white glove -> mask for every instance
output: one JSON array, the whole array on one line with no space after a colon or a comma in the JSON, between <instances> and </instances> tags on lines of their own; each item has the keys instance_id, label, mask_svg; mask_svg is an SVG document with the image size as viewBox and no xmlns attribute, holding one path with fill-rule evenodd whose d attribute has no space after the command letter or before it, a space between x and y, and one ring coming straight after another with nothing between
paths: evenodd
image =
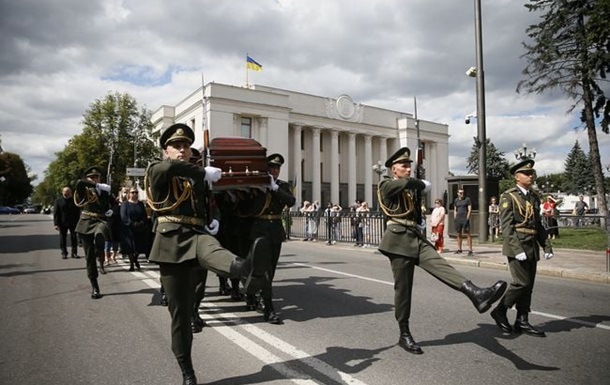
<instances>
[{"instance_id":1,"label":"white glove","mask_svg":"<svg viewBox=\"0 0 610 385\"><path fill-rule=\"evenodd\" d=\"M222 175L222 169L210 166L209 166L204 167L205 173L204 179L209 183L213 183L216 182L221 179Z\"/></svg>"},{"instance_id":2,"label":"white glove","mask_svg":"<svg viewBox=\"0 0 610 385\"><path fill-rule=\"evenodd\" d=\"M277 191L279 188L279 186L275 181L272 175L270 175L270 187L269 187L271 191Z\"/></svg>"},{"instance_id":3,"label":"white glove","mask_svg":"<svg viewBox=\"0 0 610 385\"><path fill-rule=\"evenodd\" d=\"M100 193L101 195L101 191L111 192L111 186L107 184L101 183L97 183L96 185L96 189L99 195Z\"/></svg>"},{"instance_id":4,"label":"white glove","mask_svg":"<svg viewBox=\"0 0 610 385\"><path fill-rule=\"evenodd\" d=\"M525 261L527 258L527 256L525 252L521 252L521 253L516 255L515 258L520 261Z\"/></svg>"},{"instance_id":5,"label":"white glove","mask_svg":"<svg viewBox=\"0 0 610 385\"><path fill-rule=\"evenodd\" d=\"M213 236L217 234L219 229L219 221L215 219L213 219L210 223L210 224L205 226L205 230L211 235Z\"/></svg>"},{"instance_id":6,"label":"white glove","mask_svg":"<svg viewBox=\"0 0 610 385\"><path fill-rule=\"evenodd\" d=\"M106 211L105 214L106 217L111 217L113 215L113 211L110 209Z\"/></svg>"},{"instance_id":7,"label":"white glove","mask_svg":"<svg viewBox=\"0 0 610 385\"><path fill-rule=\"evenodd\" d=\"M431 186L432 186L431 182L430 182L426 180L422 179L422 181L425 185L423 192L425 194L429 193L431 190Z\"/></svg>"},{"instance_id":8,"label":"white glove","mask_svg":"<svg viewBox=\"0 0 610 385\"><path fill-rule=\"evenodd\" d=\"M553 259L554 254L552 253L544 253L544 258L547 260L551 259L552 257Z\"/></svg>"}]
</instances>

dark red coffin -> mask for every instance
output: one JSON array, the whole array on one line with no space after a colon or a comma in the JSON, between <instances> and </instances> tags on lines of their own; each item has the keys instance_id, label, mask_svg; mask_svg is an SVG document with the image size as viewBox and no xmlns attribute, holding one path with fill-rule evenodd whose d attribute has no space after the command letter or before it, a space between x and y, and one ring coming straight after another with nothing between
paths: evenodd
<instances>
[{"instance_id":1,"label":"dark red coffin","mask_svg":"<svg viewBox=\"0 0 610 385\"><path fill-rule=\"evenodd\" d=\"M270 181L268 171L268 166L266 156L266 148L261 146L256 140L248 138L236 137L219 137L211 140L209 145L210 165L222 169L222 178L212 185L215 190L223 190L261 186L268 185Z\"/></svg>"}]
</instances>

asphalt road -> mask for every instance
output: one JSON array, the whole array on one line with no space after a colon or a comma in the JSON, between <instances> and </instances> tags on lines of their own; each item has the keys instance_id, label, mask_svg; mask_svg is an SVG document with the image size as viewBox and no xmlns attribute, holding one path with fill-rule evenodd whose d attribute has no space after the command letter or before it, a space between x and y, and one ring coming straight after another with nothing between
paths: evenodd
<instances>
[{"instance_id":1,"label":"asphalt road","mask_svg":"<svg viewBox=\"0 0 610 385\"><path fill-rule=\"evenodd\" d=\"M341 384L347 385L418 384L607 384L610 377L610 289L609 285L539 276L530 321L547 331L547 338L500 334L488 313L479 316L465 296L447 287L423 271L417 268L411 329L426 353L417 357L397 347L398 330L393 313L393 293L391 272L386 258L369 249L355 249L296 241L285 242L275 285L275 304L286 324L280 326L264 323L260 314L244 310L244 305L217 295L217 279L211 274L202 315L210 326L194 336L193 359L200 384L230 385L249 384ZM128 272L125 262L109 268L109 273L99 278L103 299L91 301L84 259L61 260L57 235L48 216L40 215L0 216L0 290L1 326L0 384L180 384L182 379L170 348L168 308L158 306L158 267L144 263L142 272ZM455 266L479 285L490 285L498 279L509 279L507 271Z\"/></svg>"}]
</instances>

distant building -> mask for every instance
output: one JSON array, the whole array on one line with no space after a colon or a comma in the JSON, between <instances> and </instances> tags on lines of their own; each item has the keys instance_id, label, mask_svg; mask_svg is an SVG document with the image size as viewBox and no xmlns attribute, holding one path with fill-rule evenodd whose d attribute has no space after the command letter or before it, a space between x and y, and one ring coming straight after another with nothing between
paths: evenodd
<instances>
[{"instance_id":1,"label":"distant building","mask_svg":"<svg viewBox=\"0 0 610 385\"><path fill-rule=\"evenodd\" d=\"M195 147L203 146L203 123L210 128L210 139L228 136L241 136L255 139L271 153L278 152L284 155L286 162L282 168L281 178L293 184L298 206L303 200L318 201L325 207L327 202L335 202L346 208L357 199L366 200L376 209L376 185L380 176L372 169L380 160L382 165L390 154L402 146L409 146L414 159L417 140L415 120L412 113L388 110L355 102L347 95L341 95L335 98L318 96L258 85L246 88L210 82L196 90L174 106L164 105L153 113L152 120L156 130L162 130L174 123L185 123L196 131ZM445 178L448 174L448 126L420 119L420 136L423 143L426 178L432 182L432 192L427 196L426 204L429 208L435 198L442 197L447 185Z\"/></svg>"}]
</instances>

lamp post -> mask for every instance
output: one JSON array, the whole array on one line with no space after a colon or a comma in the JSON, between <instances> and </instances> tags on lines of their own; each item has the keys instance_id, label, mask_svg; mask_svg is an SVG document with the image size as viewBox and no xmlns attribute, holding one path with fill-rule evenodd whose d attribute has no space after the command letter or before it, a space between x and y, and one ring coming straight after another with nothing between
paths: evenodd
<instances>
[{"instance_id":1,"label":"lamp post","mask_svg":"<svg viewBox=\"0 0 610 385\"><path fill-rule=\"evenodd\" d=\"M382 175L386 173L387 172L387 168L384 165L381 160L378 160L376 164L372 166L372 170L378 175L379 181L380 182L382 178ZM377 202L377 206L379 206L379 202Z\"/></svg>"},{"instance_id":2,"label":"lamp post","mask_svg":"<svg viewBox=\"0 0 610 385\"><path fill-rule=\"evenodd\" d=\"M521 161L530 159L532 160L536 157L537 153L535 148L528 151L528 147L527 147L526 143L523 143L522 147L516 150L514 154L516 159Z\"/></svg>"}]
</instances>

